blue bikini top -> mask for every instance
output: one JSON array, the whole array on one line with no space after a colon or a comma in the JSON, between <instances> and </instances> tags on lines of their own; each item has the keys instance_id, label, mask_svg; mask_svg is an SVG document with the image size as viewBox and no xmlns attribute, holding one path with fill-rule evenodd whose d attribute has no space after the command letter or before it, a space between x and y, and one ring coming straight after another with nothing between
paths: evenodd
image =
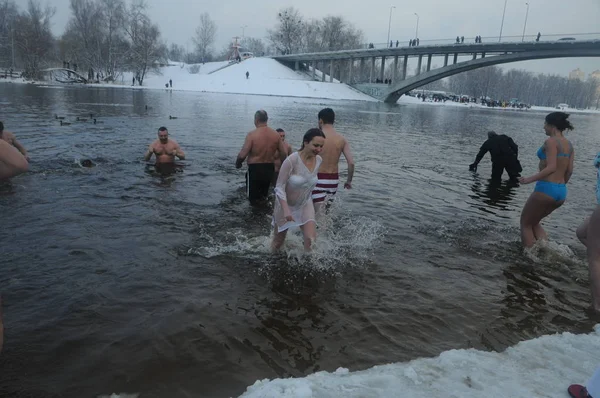
<instances>
[{"instance_id":1,"label":"blue bikini top","mask_svg":"<svg viewBox=\"0 0 600 398\"><path fill-rule=\"evenodd\" d=\"M563 157L570 158L570 157L572 150L572 145L569 141L569 151L570 152L566 153L562 151L562 146L559 140L555 137L557 143L558 149L557 157ZM537 154L537 155L540 160L546 160L547 157L545 151L544 146L543 146L538 149Z\"/></svg>"}]
</instances>

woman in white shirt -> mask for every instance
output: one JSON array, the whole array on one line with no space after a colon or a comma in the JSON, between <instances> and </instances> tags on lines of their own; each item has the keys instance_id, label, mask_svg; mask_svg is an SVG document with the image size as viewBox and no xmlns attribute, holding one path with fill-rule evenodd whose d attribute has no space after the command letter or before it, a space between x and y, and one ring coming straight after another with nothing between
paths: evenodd
<instances>
[{"instance_id":1,"label":"woman in white shirt","mask_svg":"<svg viewBox=\"0 0 600 398\"><path fill-rule=\"evenodd\" d=\"M316 237L316 228L315 213L311 195L318 179L317 174L322 160L319 154L322 150L326 138L320 129L314 128L307 131L303 138L303 143L301 149L287 157L281 166L275 189L276 198L273 218L274 234L272 244L272 250L278 250L283 245L288 229L297 226L301 228L304 238L304 248L308 251Z\"/></svg>"}]
</instances>

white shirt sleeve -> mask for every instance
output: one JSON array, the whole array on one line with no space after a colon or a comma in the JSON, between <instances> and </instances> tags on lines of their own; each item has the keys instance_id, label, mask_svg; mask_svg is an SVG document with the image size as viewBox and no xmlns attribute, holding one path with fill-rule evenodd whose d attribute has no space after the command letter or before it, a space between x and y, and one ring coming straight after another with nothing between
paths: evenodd
<instances>
[{"instance_id":1,"label":"white shirt sleeve","mask_svg":"<svg viewBox=\"0 0 600 398\"><path fill-rule=\"evenodd\" d=\"M293 169L292 160L291 160L294 155L294 153L285 159L281 166L275 188L275 193L278 198L282 200L287 201L286 190L286 186Z\"/></svg>"}]
</instances>

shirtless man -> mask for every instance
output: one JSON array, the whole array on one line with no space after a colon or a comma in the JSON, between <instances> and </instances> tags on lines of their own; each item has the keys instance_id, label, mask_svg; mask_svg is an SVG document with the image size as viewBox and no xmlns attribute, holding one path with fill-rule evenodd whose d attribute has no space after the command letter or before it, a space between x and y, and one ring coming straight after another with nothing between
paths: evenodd
<instances>
[{"instance_id":1,"label":"shirtless man","mask_svg":"<svg viewBox=\"0 0 600 398\"><path fill-rule=\"evenodd\" d=\"M284 130L280 128L276 130L279 134L281 139L284 143L284 145L286 148L286 154L285 152L286 157L292 154L292 148L290 144L286 141L285 140L286 134ZM273 181L273 185L275 185L279 174L279 172L282 162L280 155L278 150L278 152L274 161L275 171Z\"/></svg>"},{"instance_id":2,"label":"shirtless man","mask_svg":"<svg viewBox=\"0 0 600 398\"><path fill-rule=\"evenodd\" d=\"M348 167L348 176L343 188L351 189L355 166L348 141L334 129L335 113L331 108L325 108L320 111L318 115L319 126L325 135L326 139L321 153L322 161L318 174L318 182L313 192L312 196L316 215L322 215L326 205L332 201L334 196L337 191L339 183L339 170L338 166L341 155L344 154Z\"/></svg>"},{"instance_id":3,"label":"shirtless man","mask_svg":"<svg viewBox=\"0 0 600 398\"><path fill-rule=\"evenodd\" d=\"M150 160L153 154L156 156L156 160L155 167L157 172L172 172L174 169L174 164L175 156L184 161L185 155L178 144L174 139L169 139L167 127L160 127L158 130L158 139L153 142L149 147L144 157L146 161Z\"/></svg>"},{"instance_id":4,"label":"shirtless man","mask_svg":"<svg viewBox=\"0 0 600 398\"><path fill-rule=\"evenodd\" d=\"M10 178L19 174L27 172L29 166L26 159L19 151L4 140L0 139L0 181Z\"/></svg>"},{"instance_id":5,"label":"shirtless man","mask_svg":"<svg viewBox=\"0 0 600 398\"><path fill-rule=\"evenodd\" d=\"M274 176L275 168L274 162L276 156L279 156L282 163L286 156L286 148L278 133L267 125L268 119L267 111L260 110L255 113L254 122L256 128L247 134L244 144L237 157L236 164L236 168L240 169L247 157L248 171L246 175L247 197L252 204L259 202L263 202L267 199L270 186Z\"/></svg>"},{"instance_id":6,"label":"shirtless man","mask_svg":"<svg viewBox=\"0 0 600 398\"><path fill-rule=\"evenodd\" d=\"M2 122L0 122L0 138L15 147L26 159L28 161L30 160L27 153L26 149L18 142L15 136L12 132L6 131L4 130L4 126Z\"/></svg>"}]
</instances>

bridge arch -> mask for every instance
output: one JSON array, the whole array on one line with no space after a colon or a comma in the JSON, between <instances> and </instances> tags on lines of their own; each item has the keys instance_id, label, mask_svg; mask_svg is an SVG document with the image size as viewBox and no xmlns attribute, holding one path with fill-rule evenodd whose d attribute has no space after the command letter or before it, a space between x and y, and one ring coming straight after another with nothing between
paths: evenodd
<instances>
[{"instance_id":1,"label":"bridge arch","mask_svg":"<svg viewBox=\"0 0 600 398\"><path fill-rule=\"evenodd\" d=\"M537 51L533 53L515 53L499 55L471 60L450 65L426 72L401 81L393 85L388 89L382 92L379 99L387 103L396 103L401 96L414 89L440 79L464 72L488 66L528 60L557 58L580 57L600 57L600 46L599 48L582 50L578 49L568 50L549 50Z\"/></svg>"}]
</instances>

